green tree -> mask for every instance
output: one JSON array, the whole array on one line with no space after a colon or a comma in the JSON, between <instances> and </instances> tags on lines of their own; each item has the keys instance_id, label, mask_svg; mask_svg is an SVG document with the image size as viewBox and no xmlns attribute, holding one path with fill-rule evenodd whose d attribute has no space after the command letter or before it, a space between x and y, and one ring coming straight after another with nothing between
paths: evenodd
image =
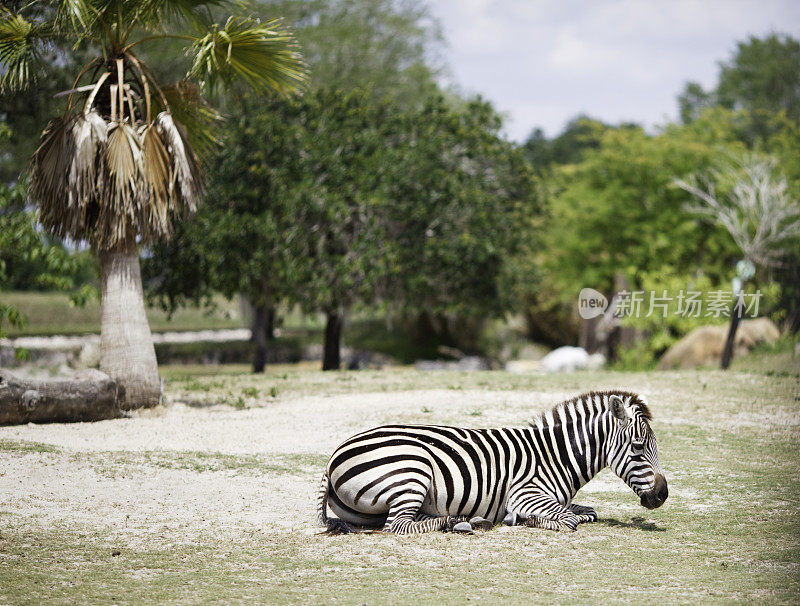
<instances>
[{"instance_id":1,"label":"green tree","mask_svg":"<svg viewBox=\"0 0 800 606\"><path fill-rule=\"evenodd\" d=\"M438 90L436 81L442 70L439 55L443 42L440 27L422 0L310 0L306 1L285 0L277 2L265 2L260 5L264 13L281 13L291 24L303 49L304 58L310 67L310 88L339 89L345 91L356 89L369 90L374 101L387 97L402 107L417 107L429 96Z\"/></svg>"},{"instance_id":2,"label":"green tree","mask_svg":"<svg viewBox=\"0 0 800 606\"><path fill-rule=\"evenodd\" d=\"M586 286L611 295L621 278L634 290L658 281L658 276L671 276L670 286L681 280L687 288L703 275L711 285L727 284L738 252L724 230L700 221L686 210L686 195L671 184L674 176L684 176L711 166L719 155L744 149L736 135L722 117L731 115L727 110L709 111L689 126L672 125L658 135L649 135L641 129L627 128L605 130L597 148L586 151L581 162L558 168L548 180L549 210L543 229L544 239L536 264L545 285L536 299L536 309L553 310L556 320L545 314L548 323L563 323L573 314L579 291ZM546 334L546 328L538 328L536 314L531 314L532 330ZM660 348L669 344L662 339Z\"/></svg>"},{"instance_id":3,"label":"green tree","mask_svg":"<svg viewBox=\"0 0 800 606\"><path fill-rule=\"evenodd\" d=\"M736 52L730 61L722 64L716 94L721 105L734 109L745 109L749 111L764 110L773 113L784 111L789 118L796 120L800 117L800 42L789 35L781 34L772 34L763 39L752 36L745 42L738 43Z\"/></svg>"},{"instance_id":4,"label":"green tree","mask_svg":"<svg viewBox=\"0 0 800 606\"><path fill-rule=\"evenodd\" d=\"M703 110L704 110L717 104L716 95L712 92L708 92L703 89L701 85L695 82L690 82L686 84L683 92L678 96L679 114L683 124L688 124L699 118Z\"/></svg>"},{"instance_id":5,"label":"green tree","mask_svg":"<svg viewBox=\"0 0 800 606\"><path fill-rule=\"evenodd\" d=\"M481 316L499 314L510 306L502 284L510 278L503 262L527 234L526 221L538 209L532 197L533 176L521 152L497 136L500 120L485 102L473 102L464 110L454 110L440 97L429 101L423 109L401 111L393 105L373 102L367 94L320 90L295 100L245 109L235 122L219 158L206 206L192 220L181 224L173 241L157 246L145 272L155 277L155 292L168 306L186 295L198 301L206 291L219 290L229 296L242 291L258 306L268 308L280 302L299 305L307 312L324 312L326 319L323 369L339 368L342 326L350 308L382 302L401 312Z\"/></svg>"},{"instance_id":6,"label":"green tree","mask_svg":"<svg viewBox=\"0 0 800 606\"><path fill-rule=\"evenodd\" d=\"M157 246L146 266L146 275L154 276L153 293L168 309L187 298L199 303L209 292L218 291L228 296L244 292L255 307L256 318L269 318L278 303L298 304L307 312L324 312L327 319L323 369L339 368L342 324L348 308L374 299L376 277L382 262L382 236L377 230L378 191L387 139L379 134L380 125L389 123L388 106L373 103L364 92L345 94L331 90L318 90L289 101L250 101L231 123L226 144L217 157L207 202L193 219L180 225L173 241ZM267 325L257 323L254 336L257 344L254 370L264 370Z\"/></svg>"},{"instance_id":7,"label":"green tree","mask_svg":"<svg viewBox=\"0 0 800 606\"><path fill-rule=\"evenodd\" d=\"M523 145L526 155L538 174L542 174L554 165L562 165L576 163L582 159L585 151L598 148L605 132L616 127L584 115L579 115L569 121L561 133L552 139L548 140L541 129L535 129ZM636 128L635 124L622 124L617 128Z\"/></svg>"},{"instance_id":8,"label":"green tree","mask_svg":"<svg viewBox=\"0 0 800 606\"><path fill-rule=\"evenodd\" d=\"M488 103L478 98L455 110L441 97L433 97L421 109L399 117L395 144L390 151L386 181L388 243L393 249L386 287L386 298L404 310L441 318L448 316L466 320L483 319L500 315L512 307L515 275L513 261L525 245L533 245L536 236L533 221L541 211L534 174L522 151L499 137L501 119Z\"/></svg>"},{"instance_id":9,"label":"green tree","mask_svg":"<svg viewBox=\"0 0 800 606\"><path fill-rule=\"evenodd\" d=\"M30 2L13 10L4 7L0 15L1 89L22 89L35 80L42 52L52 41L92 50L94 57L77 73L63 114L49 123L33 159L29 196L38 205L41 224L55 237L87 240L99 257L102 295L101 368L126 388L126 407L154 405L159 400L160 382L142 294L138 247L169 236L174 216L194 209L202 197L201 173L195 151L214 141L206 127L213 114L199 93L232 86L239 79L262 91L289 92L302 82L304 73L290 34L275 22L262 23L249 18L232 17L219 25L209 8L226 2L184 2L180 0L64 0L56 3ZM186 41L192 65L186 82L168 88L136 53L152 40L174 38Z\"/></svg>"}]
</instances>

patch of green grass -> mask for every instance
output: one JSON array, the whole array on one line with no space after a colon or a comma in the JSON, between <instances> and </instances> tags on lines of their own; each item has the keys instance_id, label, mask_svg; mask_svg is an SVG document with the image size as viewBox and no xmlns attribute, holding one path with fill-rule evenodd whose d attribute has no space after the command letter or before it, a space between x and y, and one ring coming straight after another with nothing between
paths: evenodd
<instances>
[{"instance_id":1,"label":"patch of green grass","mask_svg":"<svg viewBox=\"0 0 800 606\"><path fill-rule=\"evenodd\" d=\"M0 453L56 453L61 451L58 447L47 444L22 440L0 439Z\"/></svg>"},{"instance_id":2,"label":"patch of green grass","mask_svg":"<svg viewBox=\"0 0 800 606\"><path fill-rule=\"evenodd\" d=\"M260 392L256 387L247 387L242 389L242 395L253 398L255 398L259 396Z\"/></svg>"},{"instance_id":3,"label":"patch of green grass","mask_svg":"<svg viewBox=\"0 0 800 606\"><path fill-rule=\"evenodd\" d=\"M99 333L101 310L98 300L91 300L82 307L71 306L68 293L52 292L0 292L0 301L15 307L29 319L24 328L9 327L5 329L9 336L26 335L74 334ZM178 309L172 317L168 319L167 314L158 308L149 307L147 311L151 329L155 332L237 328L242 328L242 320L238 302L220 298L216 301L218 309L210 313L198 308L188 307Z\"/></svg>"}]
</instances>

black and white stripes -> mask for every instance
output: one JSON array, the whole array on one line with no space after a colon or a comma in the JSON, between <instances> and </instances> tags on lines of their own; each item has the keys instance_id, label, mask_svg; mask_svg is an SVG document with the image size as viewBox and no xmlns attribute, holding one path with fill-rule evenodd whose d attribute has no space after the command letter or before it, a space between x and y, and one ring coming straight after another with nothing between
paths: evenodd
<instances>
[{"instance_id":1,"label":"black and white stripes","mask_svg":"<svg viewBox=\"0 0 800 606\"><path fill-rule=\"evenodd\" d=\"M345 441L334 453L329 462L320 487L318 515L321 524L345 530L348 524L377 527L402 535L441 529L471 530L471 526L486 527L501 521L557 530L574 530L579 523L597 520L593 509L570 503L577 491L608 464L641 498L643 506L658 507L667 497L666 481L659 466L656 442L649 424L650 414L644 399L634 394L619 391L587 394L561 404L536 418L527 428L473 429L440 426L390 425L368 430ZM328 520L326 505L341 521Z\"/></svg>"}]
</instances>

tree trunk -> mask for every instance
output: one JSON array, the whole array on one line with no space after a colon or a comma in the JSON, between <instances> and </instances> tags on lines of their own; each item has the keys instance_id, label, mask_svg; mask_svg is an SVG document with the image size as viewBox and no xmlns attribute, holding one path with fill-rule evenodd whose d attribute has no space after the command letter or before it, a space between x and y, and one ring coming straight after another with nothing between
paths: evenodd
<instances>
[{"instance_id":1,"label":"tree trunk","mask_svg":"<svg viewBox=\"0 0 800 606\"><path fill-rule=\"evenodd\" d=\"M742 316L744 311L744 302L742 297L739 297L734 305L729 329L721 359L721 370L727 370L733 357L733 350L735 342L735 336Z\"/></svg>"},{"instance_id":2,"label":"tree trunk","mask_svg":"<svg viewBox=\"0 0 800 606\"><path fill-rule=\"evenodd\" d=\"M124 399L124 391L106 375L94 369L88 369L78 373L71 379L28 380L19 378L4 370L0 370L0 425L29 423L92 421L123 416L117 401Z\"/></svg>"},{"instance_id":3,"label":"tree trunk","mask_svg":"<svg viewBox=\"0 0 800 606\"><path fill-rule=\"evenodd\" d=\"M342 322L342 316L337 312L328 312L325 330L324 348L323 355L323 365L322 370L338 370L341 364L340 353L340 349Z\"/></svg>"},{"instance_id":4,"label":"tree trunk","mask_svg":"<svg viewBox=\"0 0 800 606\"><path fill-rule=\"evenodd\" d=\"M268 342L274 340L275 308L259 305L254 308L252 332L256 348L253 365L253 373L259 373L264 372L267 361Z\"/></svg>"},{"instance_id":5,"label":"tree trunk","mask_svg":"<svg viewBox=\"0 0 800 606\"><path fill-rule=\"evenodd\" d=\"M145 309L141 279L138 248L134 241L115 249L99 252L102 301L100 361L100 369L125 388L125 398L120 407L127 410L155 406L159 402L161 391L160 381L154 347Z\"/></svg>"}]
</instances>

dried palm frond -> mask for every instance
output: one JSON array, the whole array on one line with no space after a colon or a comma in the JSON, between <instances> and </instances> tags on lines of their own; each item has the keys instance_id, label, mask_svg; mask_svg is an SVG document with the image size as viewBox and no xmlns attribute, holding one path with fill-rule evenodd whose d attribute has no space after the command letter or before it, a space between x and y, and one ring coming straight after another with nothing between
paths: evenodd
<instances>
[{"instance_id":1,"label":"dried palm frond","mask_svg":"<svg viewBox=\"0 0 800 606\"><path fill-rule=\"evenodd\" d=\"M85 114L78 115L74 120L71 130L72 159L70 168L67 192L68 196L67 204L71 208L85 208L88 201L96 198L97 194L105 189L105 149L108 138L108 126L96 111L90 111ZM81 217L82 224L85 218Z\"/></svg>"},{"instance_id":2,"label":"dried palm frond","mask_svg":"<svg viewBox=\"0 0 800 606\"><path fill-rule=\"evenodd\" d=\"M174 121L170 113L162 112L156 117L156 124L160 134L164 137L171 160L176 182L182 202L187 210L194 211L202 198L203 192L202 179L194 152L188 143L183 128Z\"/></svg>"},{"instance_id":3,"label":"dried palm frond","mask_svg":"<svg viewBox=\"0 0 800 606\"><path fill-rule=\"evenodd\" d=\"M68 115L50 121L43 134L42 141L32 159L32 173L29 192L32 200L38 204L40 209L40 222L57 237L63 238L68 236L80 239L83 235L74 233L76 218L66 203L67 198L65 185L68 181L68 177L72 158L72 147L70 139L73 118Z\"/></svg>"},{"instance_id":4,"label":"dried palm frond","mask_svg":"<svg viewBox=\"0 0 800 606\"><path fill-rule=\"evenodd\" d=\"M157 108L161 111L168 111L176 122L182 125L186 131L189 142L197 154L201 159L209 155L220 143L217 133L217 128L223 117L204 100L196 84L186 79L175 84L160 88L164 98L156 101Z\"/></svg>"},{"instance_id":5,"label":"dried palm frond","mask_svg":"<svg viewBox=\"0 0 800 606\"><path fill-rule=\"evenodd\" d=\"M102 202L101 215L112 214L107 221L101 220L112 231L117 232L114 240L122 240L126 234L118 232L126 227L126 220L133 224L143 194L141 165L142 161L141 143L135 130L126 122L117 122L110 125L106 153L106 159L109 182L105 189ZM111 217L116 215L118 218L115 222Z\"/></svg>"},{"instance_id":6,"label":"dried palm frond","mask_svg":"<svg viewBox=\"0 0 800 606\"><path fill-rule=\"evenodd\" d=\"M148 189L150 203L144 206L146 222L151 227L150 231L166 235L171 232L170 217L171 196L173 189L174 177L168 151L165 143L154 123L143 127L141 132L143 163L142 165L144 181Z\"/></svg>"}]
</instances>

